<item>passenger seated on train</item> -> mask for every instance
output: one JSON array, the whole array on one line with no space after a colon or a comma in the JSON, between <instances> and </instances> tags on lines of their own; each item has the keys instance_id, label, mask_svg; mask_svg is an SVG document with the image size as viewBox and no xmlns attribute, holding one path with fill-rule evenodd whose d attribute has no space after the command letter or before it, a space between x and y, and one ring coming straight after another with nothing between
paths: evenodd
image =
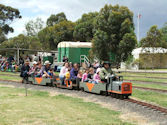
<instances>
[{"instance_id":1,"label":"passenger seated on train","mask_svg":"<svg viewBox=\"0 0 167 125\"><path fill-rule=\"evenodd\" d=\"M70 78L72 82L76 83L77 76L79 69L78 64L76 62L73 66L73 67L70 72Z\"/></svg>"},{"instance_id":2,"label":"passenger seated on train","mask_svg":"<svg viewBox=\"0 0 167 125\"><path fill-rule=\"evenodd\" d=\"M68 81L68 85L71 85L70 84L70 70L72 69L68 68L68 70L65 74L65 80ZM69 86L69 87L70 87L71 86Z\"/></svg>"},{"instance_id":3,"label":"passenger seated on train","mask_svg":"<svg viewBox=\"0 0 167 125\"><path fill-rule=\"evenodd\" d=\"M37 68L37 62L35 61L34 60L33 65L30 69L29 74L30 76L34 76Z\"/></svg>"},{"instance_id":4,"label":"passenger seated on train","mask_svg":"<svg viewBox=\"0 0 167 125\"><path fill-rule=\"evenodd\" d=\"M60 71L59 75L60 81L61 79L61 84L64 85L66 84L64 84L65 76L66 72L68 72L69 64L68 62L65 62L63 66Z\"/></svg>"},{"instance_id":5,"label":"passenger seated on train","mask_svg":"<svg viewBox=\"0 0 167 125\"><path fill-rule=\"evenodd\" d=\"M89 68L89 72L87 78L89 82L92 82L93 80L94 72L94 68L90 67L92 68Z\"/></svg>"},{"instance_id":6,"label":"passenger seated on train","mask_svg":"<svg viewBox=\"0 0 167 125\"><path fill-rule=\"evenodd\" d=\"M51 68L48 72L49 78L53 78L55 75L53 68Z\"/></svg>"},{"instance_id":7,"label":"passenger seated on train","mask_svg":"<svg viewBox=\"0 0 167 125\"><path fill-rule=\"evenodd\" d=\"M111 66L110 62L106 61L103 62L103 67L101 69L99 75L100 73L100 77L101 81L107 82L108 77L113 74L114 74L112 70L111 71Z\"/></svg>"},{"instance_id":8,"label":"passenger seated on train","mask_svg":"<svg viewBox=\"0 0 167 125\"><path fill-rule=\"evenodd\" d=\"M82 74L83 76L82 70L79 70L77 77L77 78L82 79Z\"/></svg>"},{"instance_id":9,"label":"passenger seated on train","mask_svg":"<svg viewBox=\"0 0 167 125\"><path fill-rule=\"evenodd\" d=\"M41 70L42 76L43 77L47 77L45 78L49 77L48 71L50 70L50 62L49 61L45 61L44 65Z\"/></svg>"},{"instance_id":10,"label":"passenger seated on train","mask_svg":"<svg viewBox=\"0 0 167 125\"><path fill-rule=\"evenodd\" d=\"M42 69L42 64L39 62L38 61L37 67L35 73L35 77L42 77L42 70L41 67Z\"/></svg>"},{"instance_id":11,"label":"passenger seated on train","mask_svg":"<svg viewBox=\"0 0 167 125\"><path fill-rule=\"evenodd\" d=\"M21 68L21 72L20 77L24 77L22 78L27 79L29 74L28 73L30 69L29 62L27 59L25 63Z\"/></svg>"},{"instance_id":12,"label":"passenger seated on train","mask_svg":"<svg viewBox=\"0 0 167 125\"><path fill-rule=\"evenodd\" d=\"M93 82L95 83L99 83L101 81L99 73L100 72L100 68L99 67L96 71L96 72L93 77Z\"/></svg>"},{"instance_id":13,"label":"passenger seated on train","mask_svg":"<svg viewBox=\"0 0 167 125\"><path fill-rule=\"evenodd\" d=\"M85 71L85 72L82 76L82 80L80 81L84 82L88 81L88 77L89 69L88 67Z\"/></svg>"}]
</instances>

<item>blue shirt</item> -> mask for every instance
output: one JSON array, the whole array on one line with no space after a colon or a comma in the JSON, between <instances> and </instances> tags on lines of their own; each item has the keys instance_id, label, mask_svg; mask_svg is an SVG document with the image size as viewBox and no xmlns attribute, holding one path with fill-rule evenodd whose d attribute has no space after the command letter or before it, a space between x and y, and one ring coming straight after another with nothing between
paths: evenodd
<instances>
[{"instance_id":1,"label":"blue shirt","mask_svg":"<svg viewBox=\"0 0 167 125\"><path fill-rule=\"evenodd\" d=\"M74 69L73 67L70 72L70 79L76 79L77 78L78 70Z\"/></svg>"}]
</instances>

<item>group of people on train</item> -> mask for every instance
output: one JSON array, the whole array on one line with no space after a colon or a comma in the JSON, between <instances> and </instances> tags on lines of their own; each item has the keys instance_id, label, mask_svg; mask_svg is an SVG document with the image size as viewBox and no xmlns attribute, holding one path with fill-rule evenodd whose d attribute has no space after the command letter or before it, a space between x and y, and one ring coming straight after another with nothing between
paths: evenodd
<instances>
[{"instance_id":1,"label":"group of people on train","mask_svg":"<svg viewBox=\"0 0 167 125\"><path fill-rule=\"evenodd\" d=\"M38 77L53 78L55 75L54 71L51 67L50 65L52 64L48 61L45 61L44 65L41 64L41 62L37 62L35 61L34 60L33 65L31 68L30 65L29 60L26 60L24 64L21 69L21 73L20 76L24 78L28 77L29 76Z\"/></svg>"},{"instance_id":2,"label":"group of people on train","mask_svg":"<svg viewBox=\"0 0 167 125\"><path fill-rule=\"evenodd\" d=\"M109 62L103 62L103 66L101 68L100 66L96 68L91 67L89 68L83 69L83 68L78 65L80 64L74 63L73 65L66 61L60 71L59 76L62 85L65 85L64 81L67 80L69 80L75 83L77 78L81 80L79 81L85 82L100 83L98 82L102 81L106 82L110 74L111 75L113 73L111 69L110 64ZM52 70L51 65L49 61L45 61L43 66L40 62L38 62L34 61L32 67L30 67L29 62L30 61L26 60L24 65L22 66L21 70L21 74L20 76L25 78L26 77L31 76L36 77L53 78L54 78L55 74L53 68Z\"/></svg>"},{"instance_id":3,"label":"group of people on train","mask_svg":"<svg viewBox=\"0 0 167 125\"><path fill-rule=\"evenodd\" d=\"M62 81L62 85L65 85L64 81L67 80L71 80L72 82L76 82L77 77L78 78L83 82L99 83L101 81L107 82L108 77L112 74L113 74L113 73L110 66L112 65L109 62L105 61L104 63L103 61L103 66L101 67L96 68L96 69L92 67L84 69L80 67L78 67L80 66L76 63L71 66L70 65L68 62L65 62L63 67L61 68L59 76L60 80Z\"/></svg>"}]
</instances>

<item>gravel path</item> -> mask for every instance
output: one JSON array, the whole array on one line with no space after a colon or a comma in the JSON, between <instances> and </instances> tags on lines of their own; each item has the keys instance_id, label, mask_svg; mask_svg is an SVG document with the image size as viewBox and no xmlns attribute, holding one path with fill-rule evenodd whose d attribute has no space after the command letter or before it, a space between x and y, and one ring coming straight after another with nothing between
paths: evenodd
<instances>
[{"instance_id":1,"label":"gravel path","mask_svg":"<svg viewBox=\"0 0 167 125\"><path fill-rule=\"evenodd\" d=\"M36 85L32 85L26 84L27 88L33 90L48 91L52 97L53 96L59 94L65 94L65 95L74 97L81 98L85 101L92 102L99 104L104 107L121 112L121 114L120 118L126 121L130 121L133 123L135 122L140 125L167 125L167 115L165 115L161 113L141 106L136 104L121 100L113 98L112 98L109 96L104 96L93 94L88 93L80 91L63 89L56 88L52 87L40 86ZM4 86L9 86L14 87L21 88L25 87L25 84L10 82L2 82L0 81L2 83L4 83Z\"/></svg>"}]
</instances>

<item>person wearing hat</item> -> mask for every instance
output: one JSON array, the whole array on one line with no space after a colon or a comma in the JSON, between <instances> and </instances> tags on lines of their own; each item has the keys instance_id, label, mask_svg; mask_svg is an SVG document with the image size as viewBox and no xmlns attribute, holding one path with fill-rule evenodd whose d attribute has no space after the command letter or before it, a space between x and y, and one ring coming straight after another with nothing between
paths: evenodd
<instances>
[{"instance_id":1,"label":"person wearing hat","mask_svg":"<svg viewBox=\"0 0 167 125\"><path fill-rule=\"evenodd\" d=\"M21 68L21 72L20 76L24 78L24 79L28 78L28 73L30 69L29 62L29 60L26 60L25 63Z\"/></svg>"},{"instance_id":2,"label":"person wearing hat","mask_svg":"<svg viewBox=\"0 0 167 125\"><path fill-rule=\"evenodd\" d=\"M44 65L41 70L42 77L49 77L48 71L50 70L50 63L47 59L47 61L45 61Z\"/></svg>"},{"instance_id":3,"label":"person wearing hat","mask_svg":"<svg viewBox=\"0 0 167 125\"><path fill-rule=\"evenodd\" d=\"M35 61L34 60L33 65L30 70L29 73L31 76L35 75L35 72L37 68L37 62Z\"/></svg>"},{"instance_id":4,"label":"person wearing hat","mask_svg":"<svg viewBox=\"0 0 167 125\"><path fill-rule=\"evenodd\" d=\"M103 62L103 66L100 71L100 73L99 71L101 81L107 82L107 80L109 76L109 75L113 74L113 71L111 69L110 64L111 66L110 62L106 61Z\"/></svg>"}]
</instances>

